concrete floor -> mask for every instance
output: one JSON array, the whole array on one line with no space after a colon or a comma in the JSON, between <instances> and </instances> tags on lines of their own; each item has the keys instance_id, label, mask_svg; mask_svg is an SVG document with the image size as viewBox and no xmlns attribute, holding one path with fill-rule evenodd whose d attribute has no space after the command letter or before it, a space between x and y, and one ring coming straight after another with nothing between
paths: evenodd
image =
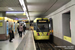
<instances>
[{"instance_id":1,"label":"concrete floor","mask_svg":"<svg viewBox=\"0 0 75 50\"><path fill-rule=\"evenodd\" d=\"M4 41L0 41L0 50L16 50L16 49L24 37L26 35L23 35L21 39L18 34L18 33L14 36L16 37L12 40L14 42L10 43L9 40Z\"/></svg>"},{"instance_id":2,"label":"concrete floor","mask_svg":"<svg viewBox=\"0 0 75 50\"><path fill-rule=\"evenodd\" d=\"M26 33L21 35L23 35L21 39L18 34L19 33L16 34L14 39L12 41L14 42L10 43L9 40L4 41L0 41L0 50L36 50L34 41L33 38L34 40L33 36L32 31L29 31L29 30L25 32Z\"/></svg>"}]
</instances>

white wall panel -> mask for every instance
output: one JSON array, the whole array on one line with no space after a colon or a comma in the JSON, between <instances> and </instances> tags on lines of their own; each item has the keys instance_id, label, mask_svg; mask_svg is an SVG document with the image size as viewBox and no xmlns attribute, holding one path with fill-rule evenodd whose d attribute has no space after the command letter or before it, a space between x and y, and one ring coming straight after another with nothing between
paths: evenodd
<instances>
[{"instance_id":1,"label":"white wall panel","mask_svg":"<svg viewBox=\"0 0 75 50\"><path fill-rule=\"evenodd\" d=\"M62 21L61 14L58 14L54 16L53 20L53 24L54 36L58 37L62 39Z\"/></svg>"},{"instance_id":2,"label":"white wall panel","mask_svg":"<svg viewBox=\"0 0 75 50\"><path fill-rule=\"evenodd\" d=\"M74 5L71 9L71 33L72 43L75 44L75 7Z\"/></svg>"},{"instance_id":3,"label":"white wall panel","mask_svg":"<svg viewBox=\"0 0 75 50\"><path fill-rule=\"evenodd\" d=\"M71 21L71 34L72 44L75 44L75 0L71 0L71 1L63 6L52 13L45 17L49 18L53 18L53 22L55 22L53 24L54 36L59 37L57 38L63 39L63 38L62 35L63 37L62 24L62 14L66 12L71 11L71 15L70 13L71 17L70 15Z\"/></svg>"}]
</instances>

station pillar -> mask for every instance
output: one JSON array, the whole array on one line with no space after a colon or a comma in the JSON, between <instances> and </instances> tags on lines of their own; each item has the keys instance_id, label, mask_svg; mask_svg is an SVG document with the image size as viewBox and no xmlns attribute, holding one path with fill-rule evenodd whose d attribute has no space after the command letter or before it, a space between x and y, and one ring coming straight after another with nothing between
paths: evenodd
<instances>
[{"instance_id":1,"label":"station pillar","mask_svg":"<svg viewBox=\"0 0 75 50\"><path fill-rule=\"evenodd\" d=\"M7 38L6 39L5 27L4 18L6 13L4 12L0 12L0 42L2 40L6 40Z\"/></svg>"}]
</instances>

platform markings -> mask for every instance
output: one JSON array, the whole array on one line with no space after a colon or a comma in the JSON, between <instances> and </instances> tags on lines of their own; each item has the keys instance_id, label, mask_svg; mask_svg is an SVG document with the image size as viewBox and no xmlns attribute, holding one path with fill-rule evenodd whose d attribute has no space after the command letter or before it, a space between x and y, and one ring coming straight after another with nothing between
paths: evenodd
<instances>
[{"instance_id":1,"label":"platform markings","mask_svg":"<svg viewBox=\"0 0 75 50\"><path fill-rule=\"evenodd\" d=\"M33 33L32 35L33 43L34 46L34 50L36 50L35 44L33 36Z\"/></svg>"}]
</instances>

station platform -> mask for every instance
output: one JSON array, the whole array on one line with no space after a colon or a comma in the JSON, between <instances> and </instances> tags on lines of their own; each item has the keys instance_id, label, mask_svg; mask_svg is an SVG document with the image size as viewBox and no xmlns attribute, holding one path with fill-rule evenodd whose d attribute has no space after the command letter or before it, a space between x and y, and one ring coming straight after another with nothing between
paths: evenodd
<instances>
[{"instance_id":1,"label":"station platform","mask_svg":"<svg viewBox=\"0 0 75 50\"><path fill-rule=\"evenodd\" d=\"M20 35L18 33L16 34L14 39L12 41L14 42L10 43L9 40L4 41L0 41L0 50L36 50L35 44L32 32L31 30L26 30L25 34L21 34L23 35L22 38L18 36Z\"/></svg>"}]
</instances>

